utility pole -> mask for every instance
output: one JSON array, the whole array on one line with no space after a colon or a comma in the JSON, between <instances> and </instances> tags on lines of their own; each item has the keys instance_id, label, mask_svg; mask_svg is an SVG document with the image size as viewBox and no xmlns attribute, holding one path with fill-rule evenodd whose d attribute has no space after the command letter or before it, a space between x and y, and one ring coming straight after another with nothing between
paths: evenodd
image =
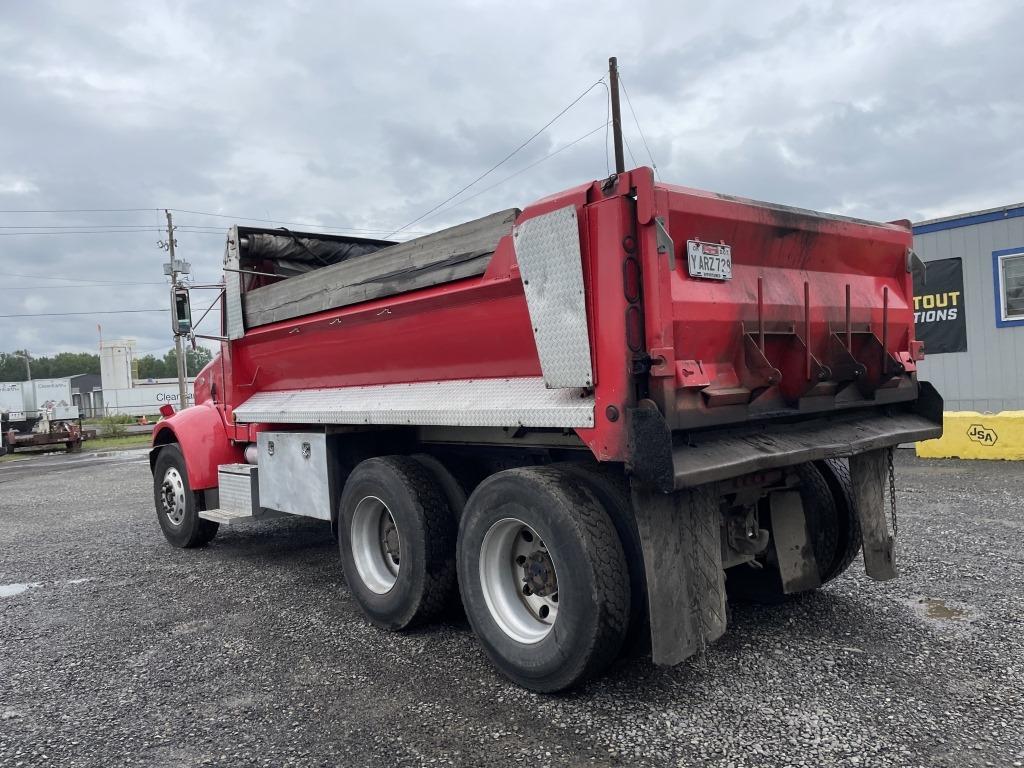
<instances>
[{"instance_id":1,"label":"utility pole","mask_svg":"<svg viewBox=\"0 0 1024 768\"><path fill-rule=\"evenodd\" d=\"M26 369L27 381L31 381L32 377L30 364L31 358L29 351L26 349L23 354L15 353L15 356L22 357L25 361Z\"/></svg>"},{"instance_id":2,"label":"utility pole","mask_svg":"<svg viewBox=\"0 0 1024 768\"><path fill-rule=\"evenodd\" d=\"M618 69L617 68L617 57L610 57L609 62L609 79L612 120L613 140L615 159L616 174L624 173L625 167L620 109Z\"/></svg>"},{"instance_id":3,"label":"utility pole","mask_svg":"<svg viewBox=\"0 0 1024 768\"><path fill-rule=\"evenodd\" d=\"M175 310L175 290L178 286L178 277L183 265L175 259L175 246L174 229L171 212L165 208L167 223L167 248L170 258L169 273L165 264L165 272L171 276L171 305L172 317ZM187 372L185 360L185 350L182 336L175 327L175 347L177 362L177 367L179 394L179 411L188 407L187 388Z\"/></svg>"}]
</instances>

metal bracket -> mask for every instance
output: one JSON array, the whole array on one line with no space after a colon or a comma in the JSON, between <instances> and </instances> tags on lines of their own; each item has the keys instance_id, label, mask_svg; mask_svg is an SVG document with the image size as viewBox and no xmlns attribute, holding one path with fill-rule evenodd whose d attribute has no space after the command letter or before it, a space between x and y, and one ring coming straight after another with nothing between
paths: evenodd
<instances>
[{"instance_id":1,"label":"metal bracket","mask_svg":"<svg viewBox=\"0 0 1024 768\"><path fill-rule=\"evenodd\" d=\"M920 275L922 285L927 285L927 265L920 258L912 248L908 248L906 254L907 264L906 271L912 274L915 279Z\"/></svg>"},{"instance_id":2,"label":"metal bracket","mask_svg":"<svg viewBox=\"0 0 1024 768\"><path fill-rule=\"evenodd\" d=\"M667 254L669 270L674 271L676 267L674 242L666 229L664 217L658 216L654 221L656 230L657 248L658 254Z\"/></svg>"},{"instance_id":3,"label":"metal bracket","mask_svg":"<svg viewBox=\"0 0 1024 768\"><path fill-rule=\"evenodd\" d=\"M664 348L655 348L651 349L649 355L651 360L650 375L656 377L675 377L675 361L674 356L675 350L669 346Z\"/></svg>"},{"instance_id":4,"label":"metal bracket","mask_svg":"<svg viewBox=\"0 0 1024 768\"><path fill-rule=\"evenodd\" d=\"M834 332L830 334L828 343L829 367L832 372L832 377L839 382L849 382L861 380L867 372L866 366L856 359L851 353L842 337Z\"/></svg>"}]
</instances>

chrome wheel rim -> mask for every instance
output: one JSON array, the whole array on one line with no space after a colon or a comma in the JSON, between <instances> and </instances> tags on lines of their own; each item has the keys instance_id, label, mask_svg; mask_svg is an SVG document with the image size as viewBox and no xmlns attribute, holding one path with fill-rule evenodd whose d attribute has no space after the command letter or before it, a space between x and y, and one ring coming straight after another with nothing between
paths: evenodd
<instances>
[{"instance_id":1,"label":"chrome wheel rim","mask_svg":"<svg viewBox=\"0 0 1024 768\"><path fill-rule=\"evenodd\" d=\"M185 495L185 486L182 476L176 468L171 467L166 470L162 480L161 489L161 500L162 510L170 523L175 526L180 526L184 520L186 512Z\"/></svg>"},{"instance_id":2,"label":"chrome wheel rim","mask_svg":"<svg viewBox=\"0 0 1024 768\"><path fill-rule=\"evenodd\" d=\"M350 534L353 559L361 580L375 594L385 594L393 588L398 578L401 556L401 538L395 521L387 505L377 497L367 496L358 503L353 514Z\"/></svg>"},{"instance_id":3,"label":"chrome wheel rim","mask_svg":"<svg viewBox=\"0 0 1024 768\"><path fill-rule=\"evenodd\" d=\"M492 618L503 632L518 643L530 644L540 642L550 633L557 619L559 603L557 576L554 559L541 538L531 526L516 518L505 518L494 523L485 534L481 543L479 565L479 575L484 598Z\"/></svg>"}]
</instances>

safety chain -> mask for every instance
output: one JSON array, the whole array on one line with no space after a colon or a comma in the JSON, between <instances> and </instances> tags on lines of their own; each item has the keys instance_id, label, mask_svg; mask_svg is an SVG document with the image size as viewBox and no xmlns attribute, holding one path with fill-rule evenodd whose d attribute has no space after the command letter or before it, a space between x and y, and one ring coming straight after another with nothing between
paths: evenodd
<instances>
[{"instance_id":1,"label":"safety chain","mask_svg":"<svg viewBox=\"0 0 1024 768\"><path fill-rule=\"evenodd\" d=\"M894 448L890 446L887 450L888 478L891 516L891 520L893 531L893 538L897 536L898 531L896 505L896 492L894 474Z\"/></svg>"}]
</instances>

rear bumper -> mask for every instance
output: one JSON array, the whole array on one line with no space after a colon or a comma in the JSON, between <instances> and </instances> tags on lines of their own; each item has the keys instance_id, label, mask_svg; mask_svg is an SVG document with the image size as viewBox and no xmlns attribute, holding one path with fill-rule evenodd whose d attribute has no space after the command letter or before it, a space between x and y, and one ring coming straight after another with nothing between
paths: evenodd
<instances>
[{"instance_id":1,"label":"rear bumper","mask_svg":"<svg viewBox=\"0 0 1024 768\"><path fill-rule=\"evenodd\" d=\"M763 423L754 430L689 435L685 442L675 440L668 455L655 456L650 450L640 452L647 460L633 463L631 469L639 478L667 492L728 479L754 472L778 468L827 458L846 457L881 448L938 437L942 434L942 398L928 382L920 382L918 398L910 403L786 424Z\"/></svg>"}]
</instances>

